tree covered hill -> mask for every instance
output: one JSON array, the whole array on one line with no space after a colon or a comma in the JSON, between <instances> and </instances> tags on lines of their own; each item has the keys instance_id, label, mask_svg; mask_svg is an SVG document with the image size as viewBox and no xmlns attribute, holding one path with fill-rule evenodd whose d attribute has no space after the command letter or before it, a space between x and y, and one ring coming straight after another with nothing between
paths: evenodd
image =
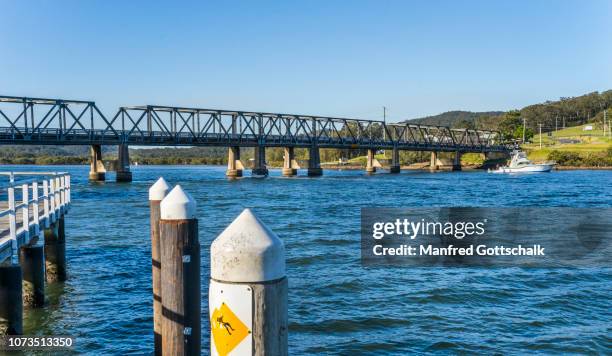
<instances>
[{"instance_id":1,"label":"tree covered hill","mask_svg":"<svg viewBox=\"0 0 612 356\"><path fill-rule=\"evenodd\" d=\"M414 119L404 121L419 124L444 126L457 127L467 122L474 122L478 119L484 117L496 117L501 115L505 112L501 111L480 112L462 111L449 111L441 114Z\"/></svg>"},{"instance_id":2,"label":"tree covered hill","mask_svg":"<svg viewBox=\"0 0 612 356\"><path fill-rule=\"evenodd\" d=\"M608 119L612 110L612 89L601 92L594 92L574 97L563 97L555 101L547 101L507 112L497 111L485 112L451 111L437 115L404 121L425 124L450 126L454 128L470 128L504 130L511 126L514 131L517 125L521 126L524 118L527 129L534 131L540 130L538 126L542 125L542 132L548 132L553 131L557 128L570 127L589 123L593 123L600 128L603 124L603 111L608 109Z\"/></svg>"}]
</instances>

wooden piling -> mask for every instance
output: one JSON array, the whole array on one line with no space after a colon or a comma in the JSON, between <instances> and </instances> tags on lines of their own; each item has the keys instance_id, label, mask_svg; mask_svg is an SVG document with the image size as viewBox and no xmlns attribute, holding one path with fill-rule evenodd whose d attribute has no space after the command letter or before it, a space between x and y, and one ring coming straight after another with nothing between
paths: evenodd
<instances>
[{"instance_id":1,"label":"wooden piling","mask_svg":"<svg viewBox=\"0 0 612 356\"><path fill-rule=\"evenodd\" d=\"M66 266L66 258L65 253L66 249L65 242L65 234L64 217L60 216L56 222L52 223L49 229L45 229L44 234L44 249L46 273L46 279L48 283L65 281L67 277Z\"/></svg>"},{"instance_id":2,"label":"wooden piling","mask_svg":"<svg viewBox=\"0 0 612 356\"><path fill-rule=\"evenodd\" d=\"M20 248L20 264L22 268L23 292L23 305L27 307L40 307L44 305L45 299L44 288L45 278L44 253L43 246L37 245L35 246L28 246Z\"/></svg>"},{"instance_id":3,"label":"wooden piling","mask_svg":"<svg viewBox=\"0 0 612 356\"><path fill-rule=\"evenodd\" d=\"M160 233L161 267L162 327L162 355L200 355L201 347L201 337L200 304L201 300L200 285L200 247L198 239L198 222L195 216L196 207L195 200L178 185L160 202L160 220L159 225Z\"/></svg>"},{"instance_id":4,"label":"wooden piling","mask_svg":"<svg viewBox=\"0 0 612 356\"><path fill-rule=\"evenodd\" d=\"M23 334L23 322L22 279L22 271L20 265L14 264L12 265L0 266L0 335L19 335Z\"/></svg>"},{"instance_id":5,"label":"wooden piling","mask_svg":"<svg viewBox=\"0 0 612 356\"><path fill-rule=\"evenodd\" d=\"M153 306L154 355L158 356L162 354L162 310L161 287L161 269L159 224L160 216L160 204L170 188L167 182L163 178L159 178L156 183L152 185L149 191L150 217L151 251L152 259L152 274Z\"/></svg>"},{"instance_id":6,"label":"wooden piling","mask_svg":"<svg viewBox=\"0 0 612 356\"><path fill-rule=\"evenodd\" d=\"M283 242L247 208L214 240L211 246L211 276L209 292L209 305L211 329L211 355L226 355L230 353L238 355L274 355L283 356L288 354L288 306L287 302L288 284L285 269L285 251Z\"/></svg>"}]
</instances>

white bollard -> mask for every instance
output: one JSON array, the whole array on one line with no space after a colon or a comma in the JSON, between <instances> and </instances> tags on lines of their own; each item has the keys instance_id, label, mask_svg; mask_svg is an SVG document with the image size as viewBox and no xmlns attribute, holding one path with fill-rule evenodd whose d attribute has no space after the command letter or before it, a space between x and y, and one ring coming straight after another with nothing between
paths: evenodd
<instances>
[{"instance_id":1,"label":"white bollard","mask_svg":"<svg viewBox=\"0 0 612 356\"><path fill-rule=\"evenodd\" d=\"M282 241L255 216L250 210L246 208L211 244L211 276L209 292L209 304L211 335L211 355L287 355L288 351L287 339L288 335L287 301L288 285L285 269L285 249Z\"/></svg>"}]
</instances>

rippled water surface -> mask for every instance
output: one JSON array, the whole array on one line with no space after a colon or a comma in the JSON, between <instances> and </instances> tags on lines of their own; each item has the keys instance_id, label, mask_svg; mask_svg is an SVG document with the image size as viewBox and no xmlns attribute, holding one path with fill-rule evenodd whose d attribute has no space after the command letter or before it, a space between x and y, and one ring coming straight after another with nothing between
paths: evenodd
<instances>
[{"instance_id":1,"label":"rippled water surface","mask_svg":"<svg viewBox=\"0 0 612 356\"><path fill-rule=\"evenodd\" d=\"M207 294L210 243L244 208L249 207L282 238L286 246L289 283L290 354L395 354L436 352L445 353L609 353L611 349L612 271L608 269L574 269L380 268L363 268L360 263L359 220L360 208L366 206L405 207L438 206L541 206L612 207L612 171L568 171L537 175L509 176L472 172L450 173L404 172L398 175L382 174L367 177L360 171L328 171L320 178L280 178L280 171L273 171L268 179L245 178L235 181L225 180L223 167L135 167L133 184L117 184L110 173L105 184L87 183L88 167L2 167L8 169L68 170L73 176L73 207L66 219L69 280L64 284L48 287L49 306L41 310L26 312L26 334L74 335L78 337L78 352L94 354L145 354L153 351L151 270L147 189L161 175L172 184L180 184L197 199L202 253L202 303L203 351L207 353L209 345Z\"/></svg>"}]
</instances>

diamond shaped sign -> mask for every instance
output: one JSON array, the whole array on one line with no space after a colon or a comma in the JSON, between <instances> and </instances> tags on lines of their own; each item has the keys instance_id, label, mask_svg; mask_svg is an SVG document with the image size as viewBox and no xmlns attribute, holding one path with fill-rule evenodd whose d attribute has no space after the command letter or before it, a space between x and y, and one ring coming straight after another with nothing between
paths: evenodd
<instances>
[{"instance_id":1,"label":"diamond shaped sign","mask_svg":"<svg viewBox=\"0 0 612 356\"><path fill-rule=\"evenodd\" d=\"M217 353L221 356L226 356L252 332L248 328L236 315L229 307L226 303L222 303L220 308L215 308L211 316L211 320L210 321L213 340Z\"/></svg>"}]
</instances>

